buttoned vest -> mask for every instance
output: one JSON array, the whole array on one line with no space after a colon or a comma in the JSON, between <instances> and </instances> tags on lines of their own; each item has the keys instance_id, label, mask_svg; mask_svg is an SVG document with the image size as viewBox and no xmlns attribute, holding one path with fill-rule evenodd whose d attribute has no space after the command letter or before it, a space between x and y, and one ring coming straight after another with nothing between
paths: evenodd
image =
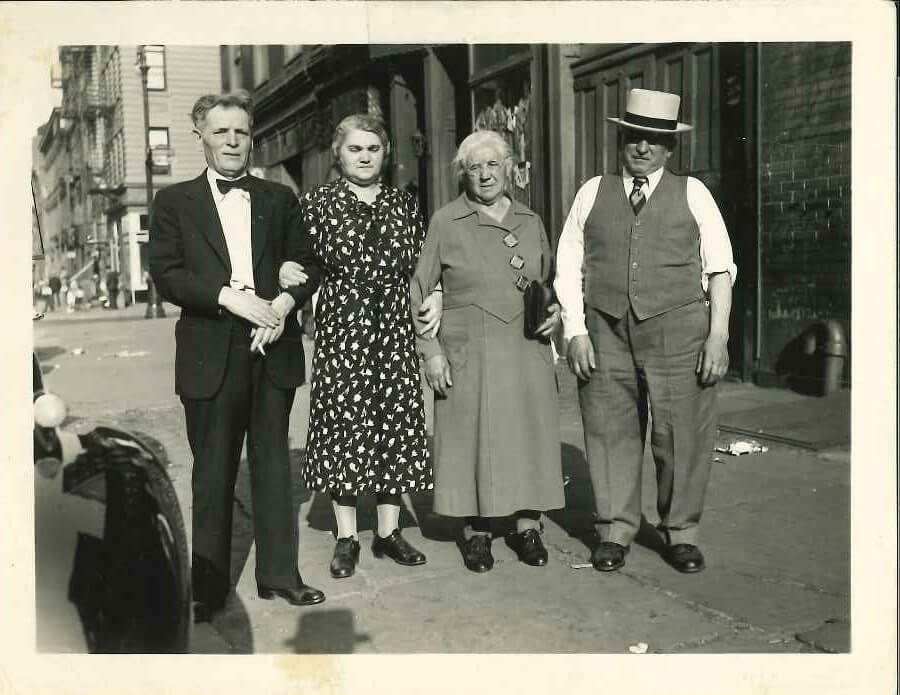
<instances>
[{"instance_id":1,"label":"buttoned vest","mask_svg":"<svg viewBox=\"0 0 900 695\"><path fill-rule=\"evenodd\" d=\"M625 192L621 175L603 174L593 207L587 218L584 229L584 245L585 303L617 318L623 317L631 306L638 319L646 319L703 298L699 244L699 228L688 206L686 192L687 178L665 171L656 187L639 214L635 215Z\"/></svg>"}]
</instances>

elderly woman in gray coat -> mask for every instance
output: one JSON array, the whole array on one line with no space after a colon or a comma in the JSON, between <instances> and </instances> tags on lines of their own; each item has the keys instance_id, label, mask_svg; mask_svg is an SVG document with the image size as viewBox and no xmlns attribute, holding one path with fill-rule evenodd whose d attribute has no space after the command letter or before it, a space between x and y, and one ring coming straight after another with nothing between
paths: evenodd
<instances>
[{"instance_id":1,"label":"elderly woman in gray coat","mask_svg":"<svg viewBox=\"0 0 900 695\"><path fill-rule=\"evenodd\" d=\"M516 531L509 541L523 562L537 567L547 563L547 552L541 540L540 512L565 506L561 471L558 405L553 359L547 340L525 338L523 292L526 281L537 279L548 285L552 256L541 220L533 211L509 197L513 161L509 146L498 133L478 130L462 141L453 165L465 183L465 192L433 215L411 285L412 310L415 317L420 302L440 283L444 295L442 324L437 338L419 337L418 346L428 382L435 392L434 509L439 514L466 518L460 547L466 567L480 573L491 569L494 562L491 552L491 518L515 515ZM559 324L559 307L555 304L537 332L545 339Z\"/></svg>"}]
</instances>

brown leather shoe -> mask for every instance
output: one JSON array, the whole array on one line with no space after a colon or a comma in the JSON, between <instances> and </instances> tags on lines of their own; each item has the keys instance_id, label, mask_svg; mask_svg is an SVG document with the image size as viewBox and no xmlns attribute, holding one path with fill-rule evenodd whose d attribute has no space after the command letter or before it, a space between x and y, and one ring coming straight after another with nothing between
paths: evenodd
<instances>
[{"instance_id":1,"label":"brown leather shoe","mask_svg":"<svg viewBox=\"0 0 900 695\"><path fill-rule=\"evenodd\" d=\"M666 560L673 567L680 572L685 573L694 573L702 571L705 567L705 560L702 553L697 546L690 544L675 544L668 547L666 553Z\"/></svg>"},{"instance_id":2,"label":"brown leather shoe","mask_svg":"<svg viewBox=\"0 0 900 695\"><path fill-rule=\"evenodd\" d=\"M415 548L402 536L399 527L386 538L381 538L376 531L373 539L372 548L373 555L377 558L388 556L399 564L407 566L414 566L426 564L426 556Z\"/></svg>"},{"instance_id":3,"label":"brown leather shoe","mask_svg":"<svg viewBox=\"0 0 900 695\"><path fill-rule=\"evenodd\" d=\"M592 553L591 561L596 570L605 572L618 570L625 565L625 557L630 549L615 542L606 541L602 541Z\"/></svg>"}]
</instances>

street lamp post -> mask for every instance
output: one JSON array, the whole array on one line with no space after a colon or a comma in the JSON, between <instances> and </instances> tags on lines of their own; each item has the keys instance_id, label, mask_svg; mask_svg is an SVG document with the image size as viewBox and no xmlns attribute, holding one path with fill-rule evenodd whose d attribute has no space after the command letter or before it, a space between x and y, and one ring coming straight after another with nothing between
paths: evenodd
<instances>
[{"instance_id":1,"label":"street lamp post","mask_svg":"<svg viewBox=\"0 0 900 695\"><path fill-rule=\"evenodd\" d=\"M149 66L144 45L138 45L137 50L137 66L141 73L145 143L146 202L148 225L153 198L153 171L152 152L150 142L149 104L148 91L148 76ZM155 308L155 316L160 319L166 316L161 302L158 297L152 278L148 272L146 276L148 291L148 300L145 318L153 318Z\"/></svg>"}]
</instances>

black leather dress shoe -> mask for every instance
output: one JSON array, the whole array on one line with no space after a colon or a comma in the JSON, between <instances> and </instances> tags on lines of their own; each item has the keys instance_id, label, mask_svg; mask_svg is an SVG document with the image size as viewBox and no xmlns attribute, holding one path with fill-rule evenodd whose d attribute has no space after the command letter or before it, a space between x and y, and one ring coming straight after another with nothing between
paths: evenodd
<instances>
[{"instance_id":1,"label":"black leather dress shoe","mask_svg":"<svg viewBox=\"0 0 900 695\"><path fill-rule=\"evenodd\" d=\"M494 559L491 552L491 537L485 534L475 534L467 540L462 541L460 545L465 566L470 570L474 572L481 573L486 572L492 569L494 565Z\"/></svg>"},{"instance_id":2,"label":"black leather dress shoe","mask_svg":"<svg viewBox=\"0 0 900 695\"><path fill-rule=\"evenodd\" d=\"M670 565L680 572L685 573L694 573L702 571L705 567L705 561L703 555L697 546L690 544L675 544L668 547L666 554L666 559Z\"/></svg>"},{"instance_id":3,"label":"black leather dress shoe","mask_svg":"<svg viewBox=\"0 0 900 695\"><path fill-rule=\"evenodd\" d=\"M517 554L520 561L532 566L543 566L547 564L548 558L548 553L543 544L540 532L536 529L531 528L511 536L511 546Z\"/></svg>"},{"instance_id":4,"label":"black leather dress shoe","mask_svg":"<svg viewBox=\"0 0 900 695\"><path fill-rule=\"evenodd\" d=\"M409 566L421 565L426 563L426 556L415 548L402 536L399 527L386 538L381 538L376 531L372 545L372 551L375 558L389 557L399 564Z\"/></svg>"},{"instance_id":5,"label":"black leather dress shoe","mask_svg":"<svg viewBox=\"0 0 900 695\"><path fill-rule=\"evenodd\" d=\"M625 565L625 557L630 549L615 542L603 541L598 546L592 553L591 561L595 569L601 571L614 571L619 569Z\"/></svg>"},{"instance_id":6,"label":"black leather dress shoe","mask_svg":"<svg viewBox=\"0 0 900 695\"><path fill-rule=\"evenodd\" d=\"M324 602L325 596L323 592L310 586L303 584L301 580L298 587L294 589L289 589L270 587L258 584L258 596L263 599L267 600L271 600L278 596L284 599L293 605L306 606L313 605Z\"/></svg>"},{"instance_id":7,"label":"black leather dress shoe","mask_svg":"<svg viewBox=\"0 0 900 695\"><path fill-rule=\"evenodd\" d=\"M334 551L332 560L330 566L330 572L333 578L344 578L352 576L355 572L356 565L358 562L360 550L360 543L354 538L348 537L346 538L338 538Z\"/></svg>"}]
</instances>

